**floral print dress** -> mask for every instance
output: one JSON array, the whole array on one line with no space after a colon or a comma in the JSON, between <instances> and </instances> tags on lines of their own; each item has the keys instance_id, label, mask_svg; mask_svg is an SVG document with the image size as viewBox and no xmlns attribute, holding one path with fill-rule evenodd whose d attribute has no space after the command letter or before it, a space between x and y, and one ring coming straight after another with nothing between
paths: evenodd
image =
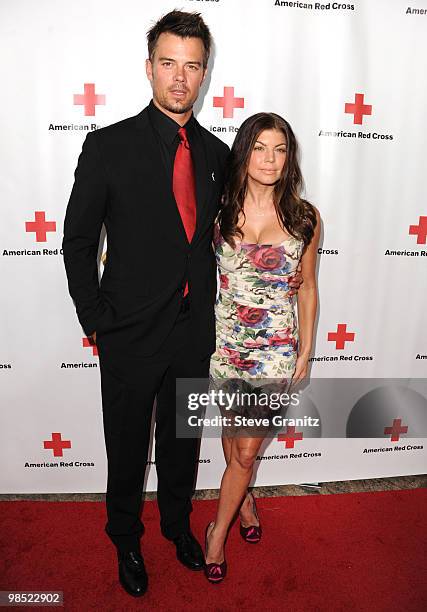
<instances>
[{"instance_id":1,"label":"floral print dress","mask_svg":"<svg viewBox=\"0 0 427 612\"><path fill-rule=\"evenodd\" d=\"M288 281L295 272L303 251L303 241L290 237L275 245L240 242L233 249L223 238L216 224L214 236L214 246L220 277L220 289L215 308L216 318L216 352L211 356L210 375L211 379L291 379L295 368L298 344L298 331L295 310L295 296L289 296Z\"/></svg>"}]
</instances>

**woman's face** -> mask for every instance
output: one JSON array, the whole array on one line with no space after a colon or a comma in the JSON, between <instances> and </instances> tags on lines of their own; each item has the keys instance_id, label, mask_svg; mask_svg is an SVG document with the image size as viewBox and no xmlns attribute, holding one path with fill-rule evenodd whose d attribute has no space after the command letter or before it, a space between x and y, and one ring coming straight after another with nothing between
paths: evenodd
<instances>
[{"instance_id":1,"label":"woman's face","mask_svg":"<svg viewBox=\"0 0 427 612\"><path fill-rule=\"evenodd\" d=\"M258 136L249 159L248 172L248 177L258 183L265 185L273 185L279 180L286 162L286 157L287 145L285 136L282 131L274 129L269 129L261 132Z\"/></svg>"}]
</instances>

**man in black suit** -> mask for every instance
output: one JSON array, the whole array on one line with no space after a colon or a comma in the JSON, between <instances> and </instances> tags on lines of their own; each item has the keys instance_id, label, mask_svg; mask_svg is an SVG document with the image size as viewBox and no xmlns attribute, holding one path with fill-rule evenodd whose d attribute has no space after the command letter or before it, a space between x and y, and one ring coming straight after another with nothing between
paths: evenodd
<instances>
[{"instance_id":1,"label":"man in black suit","mask_svg":"<svg viewBox=\"0 0 427 612\"><path fill-rule=\"evenodd\" d=\"M217 214L228 147L199 124L191 111L206 73L211 41L210 32L199 14L173 11L158 21L148 33L148 58L145 70L153 88L153 101L138 115L87 135L79 160L65 219L63 249L70 294L74 300L79 320L87 336L93 336L99 348L105 440L108 460L107 509L108 521L105 529L118 550L120 583L133 596L143 595L147 587L147 577L138 542L144 529L139 516L149 445L153 403L156 398L156 466L158 478L158 501L163 535L175 543L178 559L191 570L203 569L204 554L190 530L189 517L198 456L198 440L177 438L175 412L175 382L177 378L208 377L209 357L215 348L214 305L216 290L216 265L211 245L214 220ZM104 224L107 233L108 251L104 272L99 285L97 256L100 233ZM190 193L192 188L195 195L182 204L182 193ZM185 162L177 161L180 155L188 155ZM181 187L176 177L181 171Z\"/></svg>"}]
</instances>

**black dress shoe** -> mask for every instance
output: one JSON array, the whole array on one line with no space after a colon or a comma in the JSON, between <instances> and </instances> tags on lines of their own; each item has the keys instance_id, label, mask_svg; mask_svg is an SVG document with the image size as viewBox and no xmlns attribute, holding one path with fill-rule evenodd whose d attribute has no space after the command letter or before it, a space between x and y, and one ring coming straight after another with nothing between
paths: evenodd
<instances>
[{"instance_id":1,"label":"black dress shoe","mask_svg":"<svg viewBox=\"0 0 427 612\"><path fill-rule=\"evenodd\" d=\"M192 570L202 570L205 564L203 552L200 545L191 532L189 531L181 534L172 540L176 547L176 554L177 558L183 565Z\"/></svg>"},{"instance_id":2,"label":"black dress shoe","mask_svg":"<svg viewBox=\"0 0 427 612\"><path fill-rule=\"evenodd\" d=\"M148 584L148 578L142 556L139 552L127 552L125 553L119 553L119 581L127 593L135 597L141 596L146 592Z\"/></svg>"}]
</instances>

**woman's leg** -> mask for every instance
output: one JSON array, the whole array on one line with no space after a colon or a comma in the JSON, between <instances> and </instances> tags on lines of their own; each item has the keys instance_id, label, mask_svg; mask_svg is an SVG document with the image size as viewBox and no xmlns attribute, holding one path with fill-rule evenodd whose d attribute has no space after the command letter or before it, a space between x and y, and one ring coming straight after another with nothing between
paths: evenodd
<instances>
[{"instance_id":1,"label":"woman's leg","mask_svg":"<svg viewBox=\"0 0 427 612\"><path fill-rule=\"evenodd\" d=\"M255 525L257 526L259 525L259 521L255 515L253 510L253 506L251 497L248 491L243 500L239 511L241 523L243 527L247 527ZM229 464L231 455L232 438L223 435L222 440L222 444L224 455L225 460L227 465Z\"/></svg>"},{"instance_id":2,"label":"woman's leg","mask_svg":"<svg viewBox=\"0 0 427 612\"><path fill-rule=\"evenodd\" d=\"M222 440L222 444L224 455L225 460L227 465L229 464L231 456L232 438L223 435Z\"/></svg>"},{"instance_id":3,"label":"woman's leg","mask_svg":"<svg viewBox=\"0 0 427 612\"><path fill-rule=\"evenodd\" d=\"M239 513L242 526L246 528L253 526L259 526L259 520L254 513L252 497L248 490L247 494L243 500Z\"/></svg>"},{"instance_id":4,"label":"woman's leg","mask_svg":"<svg viewBox=\"0 0 427 612\"><path fill-rule=\"evenodd\" d=\"M231 440L231 447L230 458L222 479L218 509L214 525L208 534L208 550L207 563L221 563L224 557L223 549L229 526L245 495L252 476L255 459L262 442L262 438L242 438L236 437Z\"/></svg>"}]
</instances>

